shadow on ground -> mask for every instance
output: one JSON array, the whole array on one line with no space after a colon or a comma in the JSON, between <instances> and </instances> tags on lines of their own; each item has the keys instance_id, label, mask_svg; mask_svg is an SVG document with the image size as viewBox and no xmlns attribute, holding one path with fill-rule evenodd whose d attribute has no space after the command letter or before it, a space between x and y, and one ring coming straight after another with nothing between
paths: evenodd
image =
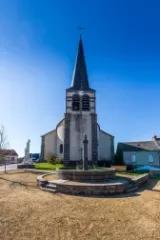
<instances>
[{"instance_id":1,"label":"shadow on ground","mask_svg":"<svg viewBox=\"0 0 160 240\"><path fill-rule=\"evenodd\" d=\"M138 192L142 192L146 190L160 192L160 187L158 191L158 189L154 189L157 184L159 181L159 179L149 179L147 182L142 185L141 186L138 191Z\"/></svg>"}]
</instances>

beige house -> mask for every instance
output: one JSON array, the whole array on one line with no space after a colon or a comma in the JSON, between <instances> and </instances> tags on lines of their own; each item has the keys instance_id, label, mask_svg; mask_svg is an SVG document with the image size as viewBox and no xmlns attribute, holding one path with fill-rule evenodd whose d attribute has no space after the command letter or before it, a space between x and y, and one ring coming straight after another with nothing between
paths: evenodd
<instances>
[{"instance_id":1,"label":"beige house","mask_svg":"<svg viewBox=\"0 0 160 240\"><path fill-rule=\"evenodd\" d=\"M87 71L84 54L83 46L81 36L80 38L77 56L74 69L70 88L66 89L66 108L65 112L64 117L57 125L55 129L43 135L42 134L41 151L41 160L46 160L48 156L52 154L64 159L64 165L75 165L77 161L82 160L84 152L84 146L83 141L86 134L88 141L88 161L96 161L100 160L113 161L114 157L114 138L112 135L105 132L100 129L100 125L98 123L96 108L96 91L90 87Z\"/></svg>"},{"instance_id":2,"label":"beige house","mask_svg":"<svg viewBox=\"0 0 160 240\"><path fill-rule=\"evenodd\" d=\"M160 138L157 138L157 136L152 137L152 141L144 141L134 142L118 143L116 155L116 164L120 164L131 165L129 164L138 165L150 165L160 167Z\"/></svg>"},{"instance_id":3,"label":"beige house","mask_svg":"<svg viewBox=\"0 0 160 240\"><path fill-rule=\"evenodd\" d=\"M18 155L14 149L2 149L4 150L0 150L0 164L3 164L5 160L6 165L7 164L12 164L17 163L18 157Z\"/></svg>"}]
</instances>

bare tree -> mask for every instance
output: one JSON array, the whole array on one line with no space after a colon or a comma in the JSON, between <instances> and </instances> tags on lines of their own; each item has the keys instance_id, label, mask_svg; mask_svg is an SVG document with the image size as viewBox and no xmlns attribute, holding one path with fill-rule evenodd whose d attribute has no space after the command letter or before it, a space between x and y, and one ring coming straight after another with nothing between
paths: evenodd
<instances>
[{"instance_id":1,"label":"bare tree","mask_svg":"<svg viewBox=\"0 0 160 240\"><path fill-rule=\"evenodd\" d=\"M8 145L7 138L4 126L2 125L0 128L0 163L4 164L5 169L4 170L6 174L6 168L5 153L6 151L5 150L7 149Z\"/></svg>"}]
</instances>

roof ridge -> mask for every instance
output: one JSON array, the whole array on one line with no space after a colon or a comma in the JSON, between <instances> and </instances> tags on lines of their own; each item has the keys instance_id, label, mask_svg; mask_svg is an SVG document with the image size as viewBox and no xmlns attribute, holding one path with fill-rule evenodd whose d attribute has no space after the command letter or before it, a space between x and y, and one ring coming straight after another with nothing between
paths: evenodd
<instances>
[{"instance_id":1,"label":"roof ridge","mask_svg":"<svg viewBox=\"0 0 160 240\"><path fill-rule=\"evenodd\" d=\"M156 145L154 141L140 141L138 142L129 142L119 143L119 148L124 149L126 150L124 151L129 151L127 150L134 151L160 151L160 147L158 147L157 143Z\"/></svg>"},{"instance_id":2,"label":"roof ridge","mask_svg":"<svg viewBox=\"0 0 160 240\"><path fill-rule=\"evenodd\" d=\"M129 142L124 142L125 144L128 143L142 143L151 142L155 142L152 140L148 141L141 141Z\"/></svg>"},{"instance_id":3,"label":"roof ridge","mask_svg":"<svg viewBox=\"0 0 160 240\"><path fill-rule=\"evenodd\" d=\"M154 144L160 149L160 145L155 141L153 139Z\"/></svg>"}]
</instances>

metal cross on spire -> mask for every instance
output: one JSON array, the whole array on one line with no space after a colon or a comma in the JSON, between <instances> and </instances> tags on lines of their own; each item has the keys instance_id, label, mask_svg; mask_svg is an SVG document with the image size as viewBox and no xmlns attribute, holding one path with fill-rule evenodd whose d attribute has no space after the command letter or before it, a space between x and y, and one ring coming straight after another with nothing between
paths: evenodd
<instances>
[{"instance_id":1,"label":"metal cross on spire","mask_svg":"<svg viewBox=\"0 0 160 240\"><path fill-rule=\"evenodd\" d=\"M80 33L80 36L81 34L84 29L84 27L80 25L79 24L78 28L77 28Z\"/></svg>"}]
</instances>

